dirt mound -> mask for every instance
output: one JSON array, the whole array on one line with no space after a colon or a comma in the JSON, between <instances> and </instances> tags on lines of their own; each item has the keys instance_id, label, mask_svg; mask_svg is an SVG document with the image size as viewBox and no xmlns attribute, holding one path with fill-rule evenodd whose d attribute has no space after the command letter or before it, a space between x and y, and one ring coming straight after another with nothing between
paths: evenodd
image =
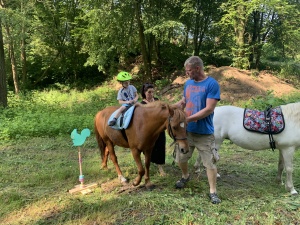
<instances>
[{"instance_id":1,"label":"dirt mound","mask_svg":"<svg viewBox=\"0 0 300 225\"><path fill-rule=\"evenodd\" d=\"M267 91L273 91L274 95L279 97L283 95L295 92L299 92L299 90L290 84L283 81L269 73L265 71L257 72L252 72L248 70L240 70L236 68L227 66L216 68L211 66L206 74L215 78L219 82L221 89L221 99L227 102L232 103L241 100L247 100L254 97L267 94ZM178 77L173 81L173 85L178 84L183 84L189 77Z\"/></svg>"}]
</instances>

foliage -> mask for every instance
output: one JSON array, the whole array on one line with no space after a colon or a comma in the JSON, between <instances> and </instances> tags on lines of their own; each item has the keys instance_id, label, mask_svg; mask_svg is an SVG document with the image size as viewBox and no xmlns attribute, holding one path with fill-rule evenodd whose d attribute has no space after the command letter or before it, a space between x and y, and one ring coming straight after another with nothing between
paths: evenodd
<instances>
[{"instance_id":1,"label":"foliage","mask_svg":"<svg viewBox=\"0 0 300 225\"><path fill-rule=\"evenodd\" d=\"M69 133L75 128L79 129L88 128L93 130L93 119L96 113L103 108L108 105L116 104L115 98L116 92L108 87L103 88L99 88L92 91L85 90L81 92L74 90L65 89L65 91L51 90L46 90L41 92L35 91L16 96L10 93L9 100L10 107L5 109L1 109L0 119L1 123L0 132L1 140L16 139L23 137L52 136L63 135Z\"/></svg>"},{"instance_id":2,"label":"foliage","mask_svg":"<svg viewBox=\"0 0 300 225\"><path fill-rule=\"evenodd\" d=\"M273 91L267 91L267 95L263 96L258 96L257 98L253 98L248 101L245 102L243 106L244 107L257 109L262 110L264 110L270 106L272 106L274 107L286 104L295 102L299 102L300 98L300 94L299 93L291 94L291 95L280 98L281 97L275 97Z\"/></svg>"},{"instance_id":3,"label":"foliage","mask_svg":"<svg viewBox=\"0 0 300 225\"><path fill-rule=\"evenodd\" d=\"M289 79L289 78L298 80L299 82L300 80L300 63L298 62L291 61L283 63L283 65L280 71L280 76L281 74L283 78Z\"/></svg>"},{"instance_id":4,"label":"foliage","mask_svg":"<svg viewBox=\"0 0 300 225\"><path fill-rule=\"evenodd\" d=\"M193 55L200 55L206 63L217 65L235 65L241 68L255 67L260 68L261 59L267 59L268 51L263 50L265 45L271 45L279 56L292 63L299 60L299 8L297 2L288 0L250 1L232 0L210 1L173 0L129 1L85 0L87 1L63 0L50 1L22 0L4 1L0 12L5 54L7 79L9 90L13 90L14 86L18 81L13 75L13 71L17 73L15 77L19 78L21 90L44 88L59 82L68 85L80 85L84 82L103 82L113 76L120 70L132 70L140 75L142 80L154 80L167 78L169 74L182 67L182 63L187 56ZM11 61L12 52L16 62ZM284 73L291 71L289 67Z\"/></svg>"},{"instance_id":5,"label":"foliage","mask_svg":"<svg viewBox=\"0 0 300 225\"><path fill-rule=\"evenodd\" d=\"M160 90L164 87L166 87L169 83L170 85L170 81L168 80L157 80L155 83L155 87Z\"/></svg>"}]
</instances>

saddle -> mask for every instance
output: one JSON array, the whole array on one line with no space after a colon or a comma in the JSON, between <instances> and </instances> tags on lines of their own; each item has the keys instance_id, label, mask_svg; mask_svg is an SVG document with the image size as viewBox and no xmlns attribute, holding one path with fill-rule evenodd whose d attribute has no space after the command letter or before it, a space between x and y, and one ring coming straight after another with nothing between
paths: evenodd
<instances>
[{"instance_id":1,"label":"saddle","mask_svg":"<svg viewBox=\"0 0 300 225\"><path fill-rule=\"evenodd\" d=\"M269 135L270 143L270 145L273 150L276 148L275 143L273 139L273 134L278 134L280 133L284 130L285 126L284 117L280 106L273 108L270 105L266 110L262 111L250 109L245 108L244 112L243 125L245 129L251 131Z\"/></svg>"},{"instance_id":2,"label":"saddle","mask_svg":"<svg viewBox=\"0 0 300 225\"><path fill-rule=\"evenodd\" d=\"M135 105L127 107L126 108L122 113L117 120L115 125L110 127L112 127L114 129L120 130L127 129L129 125L135 109ZM108 121L108 124L114 118L117 110L113 112Z\"/></svg>"}]
</instances>

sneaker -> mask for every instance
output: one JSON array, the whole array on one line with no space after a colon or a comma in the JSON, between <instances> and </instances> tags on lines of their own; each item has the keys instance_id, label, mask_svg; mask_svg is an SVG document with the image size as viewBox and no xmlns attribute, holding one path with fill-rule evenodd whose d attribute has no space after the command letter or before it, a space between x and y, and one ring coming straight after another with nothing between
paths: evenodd
<instances>
[{"instance_id":1,"label":"sneaker","mask_svg":"<svg viewBox=\"0 0 300 225\"><path fill-rule=\"evenodd\" d=\"M209 196L211 200L211 203L216 204L222 203L221 202L221 201L217 195L216 193L210 193Z\"/></svg>"},{"instance_id":2,"label":"sneaker","mask_svg":"<svg viewBox=\"0 0 300 225\"><path fill-rule=\"evenodd\" d=\"M110 126L114 126L116 123L117 119L116 118L112 118L114 119L110 121L108 125Z\"/></svg>"},{"instance_id":3,"label":"sneaker","mask_svg":"<svg viewBox=\"0 0 300 225\"><path fill-rule=\"evenodd\" d=\"M187 179L183 178L182 178L176 182L175 187L179 189L184 188L187 182L189 181L190 177L190 175Z\"/></svg>"}]
</instances>

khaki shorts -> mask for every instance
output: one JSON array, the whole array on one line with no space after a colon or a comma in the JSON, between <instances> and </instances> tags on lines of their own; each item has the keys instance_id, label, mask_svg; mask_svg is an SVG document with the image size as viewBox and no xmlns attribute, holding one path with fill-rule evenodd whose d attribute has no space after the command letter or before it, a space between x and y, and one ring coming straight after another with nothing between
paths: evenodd
<instances>
[{"instance_id":1,"label":"khaki shorts","mask_svg":"<svg viewBox=\"0 0 300 225\"><path fill-rule=\"evenodd\" d=\"M175 152L174 161L177 163L182 163L186 162L191 158L194 151L195 147L200 155L204 166L209 169L216 169L216 163L212 152L215 148L215 138L213 134L205 135L204 135L193 133L188 132L187 135L189 146L189 151L186 155L180 152L178 147L175 147Z\"/></svg>"}]
</instances>

